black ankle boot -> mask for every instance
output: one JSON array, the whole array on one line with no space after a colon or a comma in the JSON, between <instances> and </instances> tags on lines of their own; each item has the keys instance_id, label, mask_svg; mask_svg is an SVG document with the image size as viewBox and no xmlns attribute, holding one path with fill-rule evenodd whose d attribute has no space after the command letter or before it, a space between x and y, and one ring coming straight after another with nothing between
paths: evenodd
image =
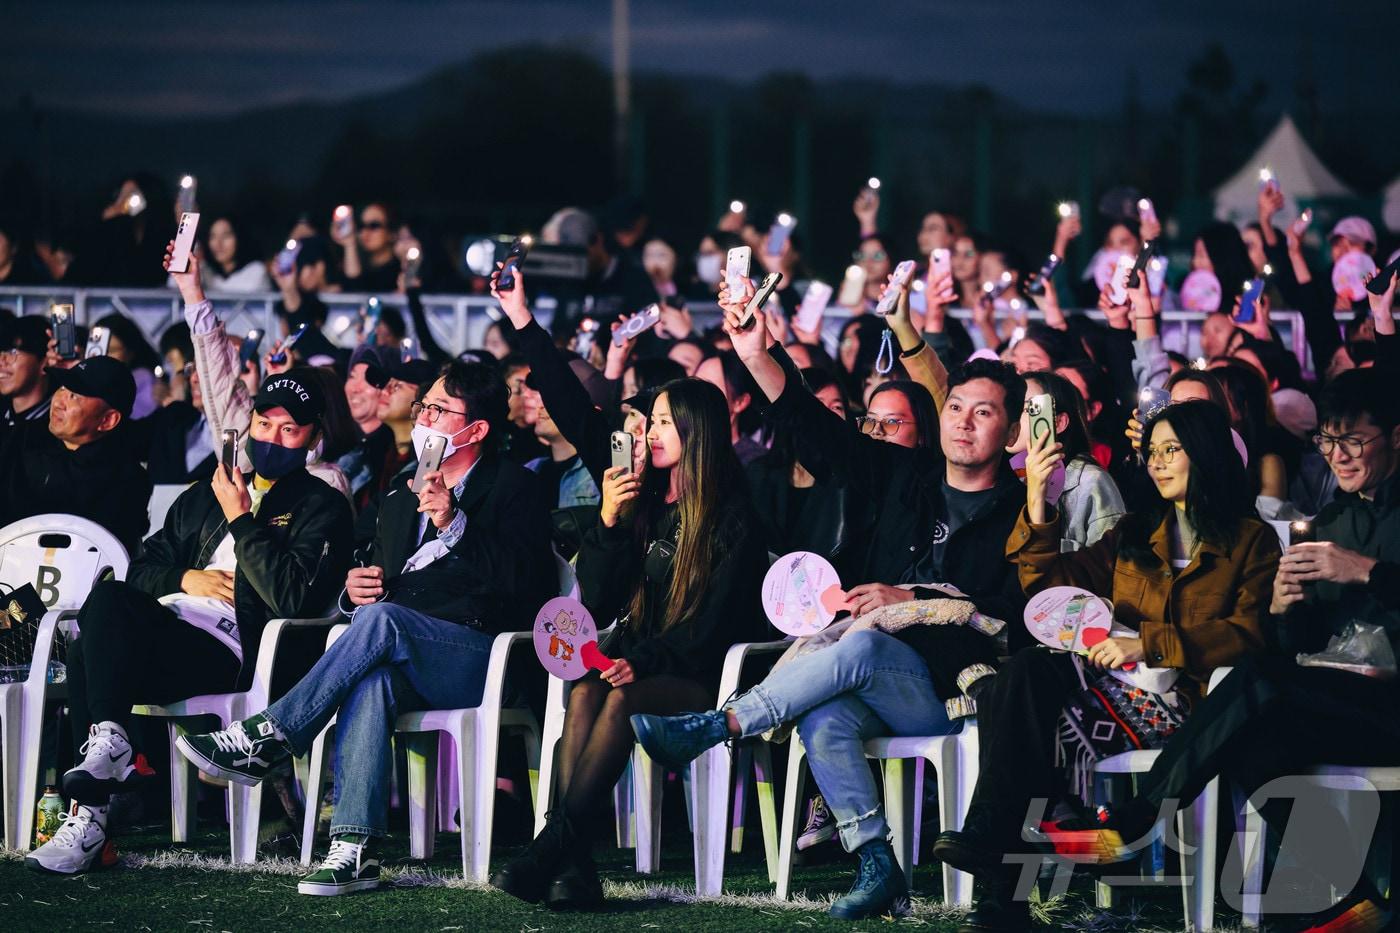
<instances>
[{"instance_id":1,"label":"black ankle boot","mask_svg":"<svg viewBox=\"0 0 1400 933\"><path fill-rule=\"evenodd\" d=\"M545 900L548 907L555 910L591 910L602 906L604 899L602 887L596 866L591 856L591 847L581 839L562 858L560 869L549 885Z\"/></svg>"},{"instance_id":2,"label":"black ankle boot","mask_svg":"<svg viewBox=\"0 0 1400 933\"><path fill-rule=\"evenodd\" d=\"M513 859L491 876L490 885L526 902L537 903L543 898L552 878L557 874L563 860L575 843L576 834L570 821L561 808L548 813L546 825L521 855Z\"/></svg>"}]
</instances>

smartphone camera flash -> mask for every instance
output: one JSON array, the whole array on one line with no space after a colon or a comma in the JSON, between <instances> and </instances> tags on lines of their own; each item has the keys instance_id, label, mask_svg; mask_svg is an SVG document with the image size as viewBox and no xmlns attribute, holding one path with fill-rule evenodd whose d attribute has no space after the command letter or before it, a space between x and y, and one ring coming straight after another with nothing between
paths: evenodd
<instances>
[{"instance_id":1,"label":"smartphone camera flash","mask_svg":"<svg viewBox=\"0 0 1400 933\"><path fill-rule=\"evenodd\" d=\"M880 178L871 176L867 181L867 187L871 189L872 191L880 189L881 185Z\"/></svg>"},{"instance_id":2,"label":"smartphone camera flash","mask_svg":"<svg viewBox=\"0 0 1400 933\"><path fill-rule=\"evenodd\" d=\"M794 226L795 221L791 214L784 212L777 215L777 223L784 226Z\"/></svg>"},{"instance_id":3,"label":"smartphone camera flash","mask_svg":"<svg viewBox=\"0 0 1400 933\"><path fill-rule=\"evenodd\" d=\"M284 246L288 250L295 250L297 247L297 241L294 239L289 239Z\"/></svg>"},{"instance_id":4,"label":"smartphone camera flash","mask_svg":"<svg viewBox=\"0 0 1400 933\"><path fill-rule=\"evenodd\" d=\"M745 205L743 201L735 199L731 201L729 205L729 209L731 213L743 213L745 210Z\"/></svg>"},{"instance_id":5,"label":"smartphone camera flash","mask_svg":"<svg viewBox=\"0 0 1400 933\"><path fill-rule=\"evenodd\" d=\"M410 247L406 253L406 258L410 261L417 261L420 257L421 253L418 247Z\"/></svg>"},{"instance_id":6,"label":"smartphone camera flash","mask_svg":"<svg viewBox=\"0 0 1400 933\"><path fill-rule=\"evenodd\" d=\"M190 175L184 175L180 181L180 187L183 189L188 189L192 187L194 183L194 177Z\"/></svg>"}]
</instances>

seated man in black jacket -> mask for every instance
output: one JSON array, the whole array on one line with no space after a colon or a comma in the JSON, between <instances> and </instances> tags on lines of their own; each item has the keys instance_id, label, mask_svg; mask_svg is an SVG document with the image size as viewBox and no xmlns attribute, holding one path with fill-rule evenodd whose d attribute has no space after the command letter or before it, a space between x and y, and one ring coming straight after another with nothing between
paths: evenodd
<instances>
[{"instance_id":1,"label":"seated man in black jacket","mask_svg":"<svg viewBox=\"0 0 1400 933\"><path fill-rule=\"evenodd\" d=\"M768 415L795 436L801 463L831 474L870 510L869 533L849 548L842 561L854 626L832 646L792 658L722 710L675 717L633 716L632 725L649 756L676 770L704 750L732 736L753 736L792 721L806 744L810 765L847 850L860 854L861 867L852 892L832 904L831 914L848 920L881 916L907 898L906 878L895 861L877 791L862 751L862 741L882 735L938 735L952 732L971 706L967 698L989 680L996 654L993 619L1018 623L1024 602L1014 568L1002 555L1025 493L1006 464L1004 448L1015 441L1026 384L1008 364L976 360L953 373L940 415L940 450L904 447L871 439L823 405L770 352L771 338L762 322L746 329L737 326L752 288L734 304L725 302L726 330L769 405ZM915 600L927 602L874 615L877 611ZM862 631L867 616L875 628Z\"/></svg>"},{"instance_id":2,"label":"seated man in black jacket","mask_svg":"<svg viewBox=\"0 0 1400 933\"><path fill-rule=\"evenodd\" d=\"M338 713L336 770L337 804L331 826L332 845L322 865L299 884L301 894L334 895L378 887L377 838L385 835L393 760L390 742L397 714L414 710L470 708L480 703L494 635L528 628L541 605L556 594L548 505L532 474L488 451L506 418L506 390L491 366L453 361L415 406L414 442L419 451L430 436L447 438L441 469L427 474L418 494L404 480L383 496L368 565L350 569L340 607L354 619L349 629L294 688L267 709L223 731L179 739L180 750L203 771L251 786L292 755L304 755L323 727Z\"/></svg>"},{"instance_id":3,"label":"seated man in black jacket","mask_svg":"<svg viewBox=\"0 0 1400 933\"><path fill-rule=\"evenodd\" d=\"M129 370L115 359L105 356L86 359L67 369L48 367L48 383L56 389L50 403L46 430L33 422L0 451L0 526L25 517L50 513L65 513L88 519L111 531L131 555L136 554L149 522L147 511L152 485L130 436L128 421L137 389Z\"/></svg>"},{"instance_id":4,"label":"seated man in black jacket","mask_svg":"<svg viewBox=\"0 0 1400 933\"><path fill-rule=\"evenodd\" d=\"M131 563L126 582L110 581L96 585L78 615L81 636L69 649L67 664L74 735L83 739L79 764L63 775L64 790L73 798L74 812L53 839L27 857L30 868L64 874L79 873L117 860L106 831L109 796L152 774L128 740L127 727L133 704L170 702L196 695L246 689L251 685L263 629L271 618L319 615L331 605L350 556L351 517L345 497L303 468L308 451L318 441L324 404L314 382L293 372L267 377L255 399L248 445L255 472L248 477L220 466L211 480L198 482L174 501L161 531L150 538L142 555ZM89 365L110 360L99 356L83 362Z\"/></svg>"}]
</instances>

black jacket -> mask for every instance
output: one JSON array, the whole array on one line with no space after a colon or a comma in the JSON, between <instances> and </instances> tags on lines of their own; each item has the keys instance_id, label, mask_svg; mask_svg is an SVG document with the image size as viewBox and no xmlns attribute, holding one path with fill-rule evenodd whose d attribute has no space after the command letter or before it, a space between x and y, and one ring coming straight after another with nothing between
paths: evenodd
<instances>
[{"instance_id":1,"label":"black jacket","mask_svg":"<svg viewBox=\"0 0 1400 933\"><path fill-rule=\"evenodd\" d=\"M675 506L664 511L657 527L648 530L646 549L640 547L629 523L621 522L609 529L597 519L584 537L577 568L583 599L601 628L618 618L620 624L599 648L613 659L624 658L632 664L637 679L662 674L675 674L717 689L725 655L732 643L773 639L774 633L763 619L760 598L763 578L768 568L766 548L742 489L732 495L716 531L715 563L700 603L691 615L662 630L673 567L678 518ZM646 619L623 618L639 586L646 588Z\"/></svg>"},{"instance_id":2,"label":"black jacket","mask_svg":"<svg viewBox=\"0 0 1400 933\"><path fill-rule=\"evenodd\" d=\"M550 546L550 521L548 503L534 474L495 455L488 455L474 466L457 506L468 518L465 533L449 553L421 569L403 574L404 564L421 546L418 499L407 487L413 471L400 471L379 503L374 539L366 563L383 568L386 600L443 620L468 625L494 633L529 629L540 607L558 593L558 574ZM351 608L347 598L341 597L342 610Z\"/></svg>"},{"instance_id":3,"label":"black jacket","mask_svg":"<svg viewBox=\"0 0 1400 933\"><path fill-rule=\"evenodd\" d=\"M159 408L148 417L130 422L134 445L146 459L148 473L153 484L184 484L212 477L217 455L211 452L192 471L187 468L186 458L188 432L200 421L201 413L187 402L178 401Z\"/></svg>"},{"instance_id":4,"label":"black jacket","mask_svg":"<svg viewBox=\"0 0 1400 933\"><path fill-rule=\"evenodd\" d=\"M204 568L227 533L234 535L236 562L234 601L244 659L235 690L247 689L251 683L263 630L270 619L322 616L333 604L350 562L352 518L344 496L321 480L300 469L276 482L263 498L256 516L247 513L228 524L208 480L197 482L173 503L163 528L147 541L144 553L130 567L126 581L157 597L180 592L183 573Z\"/></svg>"},{"instance_id":5,"label":"black jacket","mask_svg":"<svg viewBox=\"0 0 1400 933\"><path fill-rule=\"evenodd\" d=\"M0 526L22 518L49 513L67 513L91 520L113 533L132 556L136 555L149 525L148 507L152 486L126 424L72 452L49 432L46 425L30 424L0 451Z\"/></svg>"},{"instance_id":6,"label":"black jacket","mask_svg":"<svg viewBox=\"0 0 1400 933\"><path fill-rule=\"evenodd\" d=\"M910 449L870 438L826 408L797 381L789 377L783 394L767 408L769 416L796 434L799 460L813 473L830 474L865 511L859 529L833 563L845 588L876 581L894 586L904 580L929 547L938 518L946 513L941 489L947 466L940 452L924 448ZM974 602L981 613L1006 621L1013 648L1021 640L1024 599L1014 566L1004 558L1005 543L1024 504L1025 490L1007 467L999 474L994 502L986 512L954 533L943 548L943 581L954 585ZM900 636L924 657L940 698L956 696L955 675L970 663L994 663L997 648L992 640L962 626L918 626Z\"/></svg>"}]
</instances>

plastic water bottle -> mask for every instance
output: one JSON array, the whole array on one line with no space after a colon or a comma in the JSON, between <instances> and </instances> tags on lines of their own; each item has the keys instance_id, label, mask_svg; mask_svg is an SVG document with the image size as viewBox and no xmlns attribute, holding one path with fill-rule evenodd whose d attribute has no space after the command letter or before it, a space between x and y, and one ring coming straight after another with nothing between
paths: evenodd
<instances>
[{"instance_id":1,"label":"plastic water bottle","mask_svg":"<svg viewBox=\"0 0 1400 933\"><path fill-rule=\"evenodd\" d=\"M48 666L47 680L49 684L62 684L66 683L67 676L66 671L66 666L63 662L55 660L51 660Z\"/></svg>"},{"instance_id":2,"label":"plastic water bottle","mask_svg":"<svg viewBox=\"0 0 1400 933\"><path fill-rule=\"evenodd\" d=\"M63 822L64 806L63 801L54 785L46 785L44 794L37 804L35 826L35 845L42 845L51 839Z\"/></svg>"}]
</instances>

